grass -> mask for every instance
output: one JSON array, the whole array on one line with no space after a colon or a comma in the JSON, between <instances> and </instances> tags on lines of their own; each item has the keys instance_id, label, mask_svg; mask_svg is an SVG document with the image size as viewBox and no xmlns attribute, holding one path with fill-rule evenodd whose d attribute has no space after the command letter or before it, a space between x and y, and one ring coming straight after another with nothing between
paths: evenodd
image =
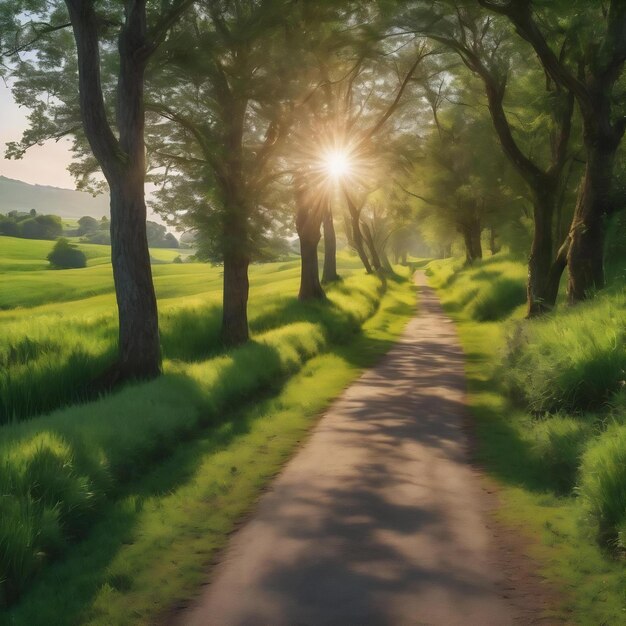
<instances>
[{"instance_id":1,"label":"grass","mask_svg":"<svg viewBox=\"0 0 626 626\"><path fill-rule=\"evenodd\" d=\"M551 623L604 624L623 624L626 611L626 573L622 559L613 549L621 545L626 529L626 473L626 429L622 424L625 413L624 393L616 382L623 373L623 283L617 281L597 299L573 309L562 308L552 315L536 321L523 321L524 305L512 307L504 317L498 304L495 315L474 316L475 303L494 287L482 279L486 273L496 283L508 276L522 277L524 266L505 255L496 255L468 269L454 259L430 264L431 283L438 288L444 305L457 323L466 358L470 405L475 418L479 463L499 482L502 507L497 516L527 537L531 554L537 561L546 579L561 591L562 603L545 616Z\"/></svg>"},{"instance_id":2,"label":"grass","mask_svg":"<svg viewBox=\"0 0 626 626\"><path fill-rule=\"evenodd\" d=\"M9 280L0 284L0 294L6 289L17 303L32 303L34 298L42 303L29 309L17 308L0 312L0 423L33 416L90 398L84 392L85 386L114 360L117 328L111 270L108 264L79 270L16 272L5 274ZM202 360L219 350L218 337L221 295L221 269L203 264L170 264L153 266L154 280L159 303L162 346L165 359ZM298 261L251 266L250 320L254 330L268 330L282 324L289 308L294 306L299 270ZM345 255L340 258L340 268L348 276L354 261ZM14 239L24 247L23 255L32 254L32 244L49 243ZM14 256L18 255L19 247L14 246ZM335 297L342 299L339 287ZM302 312L296 307L296 317Z\"/></svg>"},{"instance_id":3,"label":"grass","mask_svg":"<svg viewBox=\"0 0 626 626\"><path fill-rule=\"evenodd\" d=\"M333 314L326 318L316 309L299 308L287 297L283 306L268 300L260 309L256 341L234 353L203 361L167 362L166 375L157 381L128 388L88 407L75 407L3 429L2 443L18 476L44 476L56 457L65 460L64 472L56 465L55 476L65 476L74 487L52 484L53 498L37 494L46 511L39 519L52 527L39 535L66 554L43 570L28 593L5 615L11 624L47 623L149 624L176 602L194 593L215 550L223 545L236 520L250 507L264 483L274 474L314 422L314 418L345 385L391 346L413 309L413 294L406 281L389 281L384 296L378 279L363 276L346 279L331 296ZM90 530L84 537L78 521L74 539L56 531L56 525L63 524L63 510L77 512L83 507ZM326 325L342 320L348 334L341 343L332 343ZM77 494L76 503L49 512L47 503L59 502L58 494ZM278 329L266 330L280 310L286 311L285 323ZM81 500L83 477L90 481L87 490L95 500ZM99 508L101 517L98 522L89 512ZM245 398L257 400L252 404L241 404ZM268 385L275 395L267 398ZM98 506L98 487L103 495Z\"/></svg>"},{"instance_id":4,"label":"grass","mask_svg":"<svg viewBox=\"0 0 626 626\"><path fill-rule=\"evenodd\" d=\"M97 516L107 512L123 496L124 490L170 456L179 445L207 429L218 429L249 402L277 391L312 358L350 344L360 335L364 322L375 314L388 286L379 279L360 272L351 276L352 258L339 258L344 280L328 290L328 303L304 305L296 300L299 267L296 262L254 266L251 272L252 292L250 321L253 342L226 353L218 341L221 270L201 265L157 265L155 271L161 316L164 375L155 381L128 386L100 399L80 396L78 390L113 359L116 329L112 293L90 297L83 289L82 275L63 272L61 279L85 296L68 304L54 301L55 293L39 294L49 300L24 315L21 310L4 311L5 322L0 339L0 409L8 423L0 428L0 488L0 594L10 606L50 564L70 553L77 541L85 540ZM409 289L390 279L387 285L396 292ZM37 271L15 273L26 279ZM110 267L96 267L92 272L110 271ZM22 242L27 251L32 242Z\"/></svg>"},{"instance_id":5,"label":"grass","mask_svg":"<svg viewBox=\"0 0 626 626\"><path fill-rule=\"evenodd\" d=\"M508 356L505 371L505 383L510 392L531 410L538 413L564 411L575 413L605 409L626 378L626 288L617 288L601 294L593 300L572 308L565 308L549 318L530 322L516 328L509 338Z\"/></svg>"}]
</instances>

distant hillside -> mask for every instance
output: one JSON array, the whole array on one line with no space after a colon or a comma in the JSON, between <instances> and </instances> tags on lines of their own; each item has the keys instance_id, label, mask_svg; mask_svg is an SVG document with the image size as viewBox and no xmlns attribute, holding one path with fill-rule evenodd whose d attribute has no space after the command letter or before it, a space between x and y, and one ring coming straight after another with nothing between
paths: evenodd
<instances>
[{"instance_id":1,"label":"distant hillside","mask_svg":"<svg viewBox=\"0 0 626 626\"><path fill-rule=\"evenodd\" d=\"M33 209L42 214L54 214L64 218L77 218L86 215L98 218L109 214L109 200L107 195L100 195L94 198L88 193L48 186L33 185L20 181L0 176L0 213L5 214L12 210L27 211Z\"/></svg>"}]
</instances>

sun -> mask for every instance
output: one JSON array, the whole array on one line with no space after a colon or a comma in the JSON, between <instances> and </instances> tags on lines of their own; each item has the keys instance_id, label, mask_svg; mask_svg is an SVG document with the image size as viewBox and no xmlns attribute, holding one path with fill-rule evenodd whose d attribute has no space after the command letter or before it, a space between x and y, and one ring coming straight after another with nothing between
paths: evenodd
<instances>
[{"instance_id":1,"label":"sun","mask_svg":"<svg viewBox=\"0 0 626 626\"><path fill-rule=\"evenodd\" d=\"M337 179L344 177L350 173L351 167L350 159L345 151L339 150L329 151L325 156L324 163L328 174Z\"/></svg>"}]
</instances>

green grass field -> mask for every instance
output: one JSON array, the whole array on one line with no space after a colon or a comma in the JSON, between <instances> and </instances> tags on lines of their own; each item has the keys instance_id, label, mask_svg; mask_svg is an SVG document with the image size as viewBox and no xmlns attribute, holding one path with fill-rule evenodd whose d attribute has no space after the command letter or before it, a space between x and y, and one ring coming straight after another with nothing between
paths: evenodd
<instances>
[{"instance_id":1,"label":"green grass field","mask_svg":"<svg viewBox=\"0 0 626 626\"><path fill-rule=\"evenodd\" d=\"M0 485L4 496L0 502L0 596L12 609L4 613L11 624L121 624L154 623L155 617L195 591L213 551L223 544L237 519L307 431L317 414L349 381L388 349L414 310L414 296L406 275L385 281L363 274L357 258L342 254L338 264L344 280L328 290L329 303L304 305L297 301L299 261L252 266L251 273L250 325L253 339L248 345L225 353L218 340L221 269L207 265L163 263L154 266L162 332L164 375L157 380L128 386L100 399L82 397L78 389L114 357L116 318L111 285L94 295L92 288L110 276L110 265L100 263L81 270L36 270L36 241L11 240L11 249L1 248L5 264L18 260L22 270L6 273L22 291L15 296L16 307L0 312L0 346L2 407L7 424L0 426ZM40 288L46 279L57 281L56 287ZM160 589L165 579L175 580L166 590Z\"/></svg>"},{"instance_id":2,"label":"green grass field","mask_svg":"<svg viewBox=\"0 0 626 626\"><path fill-rule=\"evenodd\" d=\"M500 254L466 269L460 260L435 261L429 265L430 282L437 287L445 308L455 318L466 355L470 405L475 418L479 462L499 483L500 518L528 539L531 551L548 582L553 583L563 602L546 617L547 623L622 624L626 618L626 571L623 560L626 535L626 395L623 388L626 371L626 290L623 278L617 272L609 288L587 303L570 308L561 304L555 313L534 321L523 320L524 263ZM489 315L484 316L484 302L491 302Z\"/></svg>"}]
</instances>

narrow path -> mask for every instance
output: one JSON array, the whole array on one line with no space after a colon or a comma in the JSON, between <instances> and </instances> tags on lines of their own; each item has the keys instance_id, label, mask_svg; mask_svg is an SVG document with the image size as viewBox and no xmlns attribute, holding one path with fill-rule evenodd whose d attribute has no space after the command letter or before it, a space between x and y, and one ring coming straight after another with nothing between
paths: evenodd
<instances>
[{"instance_id":1,"label":"narrow path","mask_svg":"<svg viewBox=\"0 0 626 626\"><path fill-rule=\"evenodd\" d=\"M462 352L452 323L444 316L436 295L419 272L415 277L420 289L420 314L410 322L401 340L375 368L365 373L330 407L310 438L261 499L251 520L234 537L198 601L179 617L183 626L396 626L425 625L502 626L514 623L531 623L506 596L506 585L491 532L487 527L489 503L467 456L467 438L463 428L465 384Z\"/></svg>"}]
</instances>

